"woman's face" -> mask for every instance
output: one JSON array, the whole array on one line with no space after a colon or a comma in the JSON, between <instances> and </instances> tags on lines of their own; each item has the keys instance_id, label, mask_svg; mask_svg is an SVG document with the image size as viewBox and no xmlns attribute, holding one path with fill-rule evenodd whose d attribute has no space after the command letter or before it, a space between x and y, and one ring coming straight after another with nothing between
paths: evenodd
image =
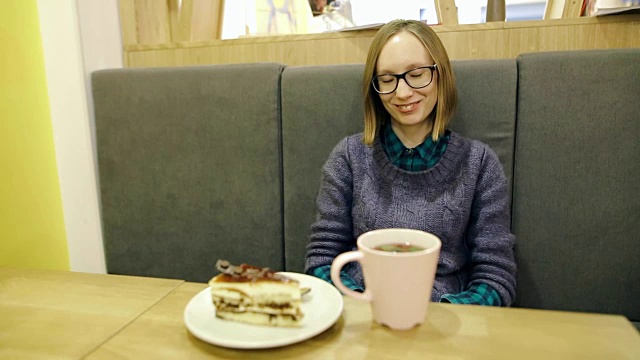
<instances>
[{"instance_id":1,"label":"woman's face","mask_svg":"<svg viewBox=\"0 0 640 360\"><path fill-rule=\"evenodd\" d=\"M437 101L437 71L433 71L433 79L428 86L418 89L411 88L404 80L398 80L398 85L395 91L389 94L379 94L381 101L391 117L394 126L407 130L418 128L427 128L430 132L432 119L428 119L432 113ZM425 47L416 36L409 32L403 31L391 37L383 47L378 58L375 75L386 74L401 74L412 69L423 66L434 65L434 61Z\"/></svg>"}]
</instances>

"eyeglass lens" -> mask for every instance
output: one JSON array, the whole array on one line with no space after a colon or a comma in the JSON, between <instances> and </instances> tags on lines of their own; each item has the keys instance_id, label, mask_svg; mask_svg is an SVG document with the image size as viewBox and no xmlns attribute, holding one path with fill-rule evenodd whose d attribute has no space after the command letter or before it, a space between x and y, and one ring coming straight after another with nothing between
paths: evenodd
<instances>
[{"instance_id":1,"label":"eyeglass lens","mask_svg":"<svg viewBox=\"0 0 640 360\"><path fill-rule=\"evenodd\" d=\"M394 91L397 87L399 78L403 78L408 85L413 88L420 88L428 86L432 79L432 69L430 68L424 67L411 70L405 73L400 75L388 74L376 76L374 79L373 84L376 90L381 93L389 93Z\"/></svg>"}]
</instances>

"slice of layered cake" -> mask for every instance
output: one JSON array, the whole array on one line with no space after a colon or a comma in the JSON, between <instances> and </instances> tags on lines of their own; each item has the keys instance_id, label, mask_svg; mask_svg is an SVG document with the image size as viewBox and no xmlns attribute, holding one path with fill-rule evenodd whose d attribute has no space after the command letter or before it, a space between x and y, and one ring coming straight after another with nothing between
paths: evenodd
<instances>
[{"instance_id":1,"label":"slice of layered cake","mask_svg":"<svg viewBox=\"0 0 640 360\"><path fill-rule=\"evenodd\" d=\"M222 273L210 279L209 284L211 290L212 300L216 308L216 316L223 319L254 324L276 326L298 326L303 316L300 309L301 297L301 291L298 281L276 273L266 268L261 268L245 264L235 266L224 260L218 260L216 267Z\"/></svg>"}]
</instances>

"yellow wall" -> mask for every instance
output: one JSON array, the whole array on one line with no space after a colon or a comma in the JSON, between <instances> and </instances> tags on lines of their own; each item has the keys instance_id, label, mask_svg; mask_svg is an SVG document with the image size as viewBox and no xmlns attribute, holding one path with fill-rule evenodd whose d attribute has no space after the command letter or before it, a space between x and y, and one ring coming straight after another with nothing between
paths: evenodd
<instances>
[{"instance_id":1,"label":"yellow wall","mask_svg":"<svg viewBox=\"0 0 640 360\"><path fill-rule=\"evenodd\" d=\"M65 231L62 204L58 178L51 120L50 116L43 54L36 0L1 0L0 5L0 266L69 270L69 259Z\"/></svg>"}]
</instances>

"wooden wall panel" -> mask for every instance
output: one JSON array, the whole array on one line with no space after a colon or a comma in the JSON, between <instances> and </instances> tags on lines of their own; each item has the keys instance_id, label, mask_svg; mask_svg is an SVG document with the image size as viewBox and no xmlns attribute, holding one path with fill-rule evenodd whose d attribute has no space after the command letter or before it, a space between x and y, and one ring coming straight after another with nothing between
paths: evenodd
<instances>
[{"instance_id":1,"label":"wooden wall panel","mask_svg":"<svg viewBox=\"0 0 640 360\"><path fill-rule=\"evenodd\" d=\"M137 26L138 44L159 44L170 43L172 40L170 27L168 2L155 0L135 0L134 3Z\"/></svg>"},{"instance_id":2,"label":"wooden wall panel","mask_svg":"<svg viewBox=\"0 0 640 360\"><path fill-rule=\"evenodd\" d=\"M121 31L123 45L126 49L126 47L138 44L137 23L136 19L135 4L134 0L119 0L119 11Z\"/></svg>"},{"instance_id":3,"label":"wooden wall panel","mask_svg":"<svg viewBox=\"0 0 640 360\"><path fill-rule=\"evenodd\" d=\"M587 49L622 48L640 48L640 14L632 14L593 18L559 19L555 20L446 26L434 26L435 30L443 41L451 59L473 59L516 58L519 54L529 52ZM376 30L359 31L249 38L182 44L166 44L155 46L125 46L129 67L173 66L206 64L276 62L291 65L311 65L365 63L368 49Z\"/></svg>"},{"instance_id":4,"label":"wooden wall panel","mask_svg":"<svg viewBox=\"0 0 640 360\"><path fill-rule=\"evenodd\" d=\"M458 24L458 14L456 5L454 0L434 0L434 3L439 24L452 25Z\"/></svg>"},{"instance_id":5,"label":"wooden wall panel","mask_svg":"<svg viewBox=\"0 0 640 360\"><path fill-rule=\"evenodd\" d=\"M194 0L185 0L181 1L177 0L168 0L168 12L170 35L170 41L166 42L186 42L191 41L191 32L194 4Z\"/></svg>"},{"instance_id":6,"label":"wooden wall panel","mask_svg":"<svg viewBox=\"0 0 640 360\"><path fill-rule=\"evenodd\" d=\"M565 1L562 18L575 18L580 17L581 13L582 6L583 0L565 0Z\"/></svg>"},{"instance_id":7,"label":"wooden wall panel","mask_svg":"<svg viewBox=\"0 0 640 360\"><path fill-rule=\"evenodd\" d=\"M624 23L600 24L596 27L595 36L595 46L598 48L604 47L608 48L629 47L627 44L636 44L632 47L640 47L638 43L640 40L640 21L636 21L631 23Z\"/></svg>"},{"instance_id":8,"label":"wooden wall panel","mask_svg":"<svg viewBox=\"0 0 640 360\"><path fill-rule=\"evenodd\" d=\"M220 39L221 35L222 17L225 0L119 0L119 8L123 42L125 49L130 46L161 46L174 43L191 43L201 41L208 41Z\"/></svg>"},{"instance_id":9,"label":"wooden wall panel","mask_svg":"<svg viewBox=\"0 0 640 360\"><path fill-rule=\"evenodd\" d=\"M220 39L221 37L223 6L223 0L194 0L192 17L193 17L190 37L190 41L203 41L216 39Z\"/></svg>"}]
</instances>

